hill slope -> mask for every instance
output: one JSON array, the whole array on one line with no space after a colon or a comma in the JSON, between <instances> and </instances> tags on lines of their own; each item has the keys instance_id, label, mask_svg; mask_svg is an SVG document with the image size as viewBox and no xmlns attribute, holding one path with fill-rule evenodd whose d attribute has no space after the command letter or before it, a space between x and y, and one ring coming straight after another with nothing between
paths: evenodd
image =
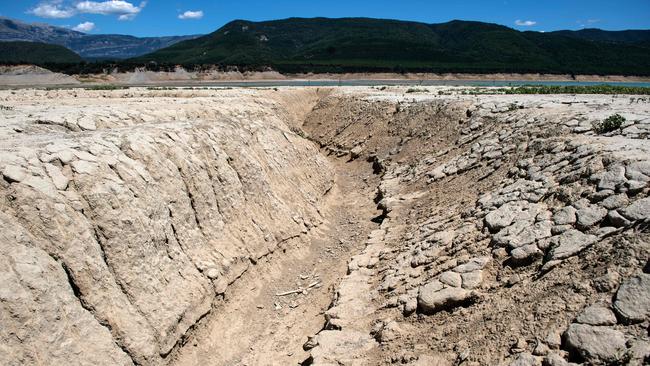
<instances>
[{"instance_id":1,"label":"hill slope","mask_svg":"<svg viewBox=\"0 0 650 366\"><path fill-rule=\"evenodd\" d=\"M0 63L30 63L34 64L51 63L74 63L82 61L81 57L72 51L62 46L35 42L26 42L18 41L16 42L0 42Z\"/></svg>"},{"instance_id":2,"label":"hill slope","mask_svg":"<svg viewBox=\"0 0 650 366\"><path fill-rule=\"evenodd\" d=\"M618 44L591 41L559 34L547 34L535 32L520 32L504 26L478 22L456 21L440 24L428 24L413 22L360 18L329 19L325 18L292 18L283 20L262 22L234 21L211 34L183 42L141 57L135 60L180 63L205 63L256 66L268 65L285 72L314 71L369 71L390 70L476 72L538 72L555 73L650 74L650 51L642 45Z\"/></svg>"},{"instance_id":3,"label":"hill slope","mask_svg":"<svg viewBox=\"0 0 650 366\"><path fill-rule=\"evenodd\" d=\"M73 50L84 58L95 59L123 59L143 55L174 44L181 41L198 37L198 35L165 37L149 37L141 38L125 35L91 35L64 28L52 26L47 24L30 24L7 18L0 17L0 41L30 41L61 45Z\"/></svg>"},{"instance_id":4,"label":"hill slope","mask_svg":"<svg viewBox=\"0 0 650 366\"><path fill-rule=\"evenodd\" d=\"M635 30L613 31L606 31L599 29L583 29L576 31L564 31L550 32L553 34L586 40L604 42L634 44L642 44L646 45L650 44L650 30Z\"/></svg>"}]
</instances>

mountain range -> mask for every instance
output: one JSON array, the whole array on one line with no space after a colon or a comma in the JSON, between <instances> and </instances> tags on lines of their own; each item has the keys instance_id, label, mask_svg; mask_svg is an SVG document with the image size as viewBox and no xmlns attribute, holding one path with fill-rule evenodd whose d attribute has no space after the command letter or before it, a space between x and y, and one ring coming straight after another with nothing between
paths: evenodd
<instances>
[{"instance_id":1,"label":"mountain range","mask_svg":"<svg viewBox=\"0 0 650 366\"><path fill-rule=\"evenodd\" d=\"M455 20L446 23L434 24L394 20L363 18L296 18L259 22L236 20L207 35L197 36L147 38L117 35L89 35L63 28L40 24L28 24L0 17L0 40L24 40L58 44L69 48L86 59L122 59L114 67L131 68L146 64L150 67L167 69L179 64L189 67L200 65L236 66L245 69L273 69L284 73L327 72L447 72L470 73L517 73L650 75L650 30L605 31L598 29L548 32L520 31L501 25L480 22ZM82 69L66 66L62 72L89 72L88 63Z\"/></svg>"},{"instance_id":2,"label":"mountain range","mask_svg":"<svg viewBox=\"0 0 650 366\"><path fill-rule=\"evenodd\" d=\"M488 72L590 73L597 74L650 74L650 31L611 32L598 30L566 31L546 33L528 31L522 32L501 25L468 21L455 21L439 24L429 24L405 21L361 18L330 19L326 18L292 18L283 20L260 22L236 20L212 33L195 39L184 41L135 59L142 61L247 65L268 65L280 71L289 72L325 71L332 72L363 71L389 71Z\"/></svg>"},{"instance_id":3,"label":"mountain range","mask_svg":"<svg viewBox=\"0 0 650 366\"><path fill-rule=\"evenodd\" d=\"M83 60L79 55L68 49L62 46L37 42L15 41L9 42L0 42L0 62L11 63L25 63L38 64L45 60L54 63L78 63Z\"/></svg>"},{"instance_id":4,"label":"mountain range","mask_svg":"<svg viewBox=\"0 0 650 366\"><path fill-rule=\"evenodd\" d=\"M126 35L93 35L51 25L38 23L31 24L8 18L0 17L0 41L24 41L54 44L66 47L86 59L124 59L143 55L174 44L181 41L198 37L198 35L162 37L146 37L142 38Z\"/></svg>"}]
</instances>

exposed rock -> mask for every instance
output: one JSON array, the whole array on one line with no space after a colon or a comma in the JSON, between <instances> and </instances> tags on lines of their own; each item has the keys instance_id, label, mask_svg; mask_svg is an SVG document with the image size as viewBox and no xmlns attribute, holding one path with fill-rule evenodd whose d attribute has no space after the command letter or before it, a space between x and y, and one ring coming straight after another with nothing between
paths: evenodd
<instances>
[{"instance_id":1,"label":"exposed rock","mask_svg":"<svg viewBox=\"0 0 650 366\"><path fill-rule=\"evenodd\" d=\"M471 272L483 269L492 259L489 257L479 257L471 259L469 262L458 266L454 268L454 271L463 274L461 273Z\"/></svg>"},{"instance_id":2,"label":"exposed rock","mask_svg":"<svg viewBox=\"0 0 650 366\"><path fill-rule=\"evenodd\" d=\"M628 356L629 358L628 365L633 366L639 366L646 365L650 359L650 342L642 340L636 339L629 342L628 347L629 345Z\"/></svg>"},{"instance_id":3,"label":"exposed rock","mask_svg":"<svg viewBox=\"0 0 650 366\"><path fill-rule=\"evenodd\" d=\"M636 201L626 208L620 211L623 216L630 220L636 221L637 220L644 220L650 218L650 196Z\"/></svg>"},{"instance_id":4,"label":"exposed rock","mask_svg":"<svg viewBox=\"0 0 650 366\"><path fill-rule=\"evenodd\" d=\"M63 174L59 168L51 164L44 164L46 170L48 174L52 180L55 186L59 190L64 190L68 187L69 179Z\"/></svg>"},{"instance_id":5,"label":"exposed rock","mask_svg":"<svg viewBox=\"0 0 650 366\"><path fill-rule=\"evenodd\" d=\"M580 252L595 243L597 239L597 237L593 235L588 235L576 230L570 230L558 236L553 238L555 245L550 252L550 260L564 259L574 255Z\"/></svg>"},{"instance_id":6,"label":"exposed rock","mask_svg":"<svg viewBox=\"0 0 650 366\"><path fill-rule=\"evenodd\" d=\"M629 225L630 225L630 221L614 210L608 212L607 218L607 222L614 226L615 227L625 227Z\"/></svg>"},{"instance_id":7,"label":"exposed rock","mask_svg":"<svg viewBox=\"0 0 650 366\"><path fill-rule=\"evenodd\" d=\"M576 323L591 325L615 325L617 322L615 314L608 308L602 305L593 305L584 309L582 313L580 313L576 319Z\"/></svg>"},{"instance_id":8,"label":"exposed rock","mask_svg":"<svg viewBox=\"0 0 650 366\"><path fill-rule=\"evenodd\" d=\"M571 364L570 363L566 361L563 357L556 353L551 353L545 357L542 363L543 366L568 366Z\"/></svg>"},{"instance_id":9,"label":"exposed rock","mask_svg":"<svg viewBox=\"0 0 650 366\"><path fill-rule=\"evenodd\" d=\"M311 355L314 365L332 365L341 364L360 365L363 361L365 354L377 346L375 340L368 334L357 332L323 331L316 336L315 341L319 345L311 350Z\"/></svg>"},{"instance_id":10,"label":"exposed rock","mask_svg":"<svg viewBox=\"0 0 650 366\"><path fill-rule=\"evenodd\" d=\"M14 285L0 286L0 318L4 319L0 328L0 364L12 364L12 359L23 360L22 364L121 364L160 365L174 348L182 347L182 340L195 324L212 312L213 301L256 262L276 250L283 243L301 242L306 232L322 223L322 198L332 186L332 167L313 145L302 138L289 136L283 107L258 95L235 93L238 103L226 96L208 96L200 101L160 99L141 89L142 98L125 99L118 96L132 91L116 92L116 97L103 97L95 91L55 91L39 97L15 119L0 122L0 163L5 181L0 184L1 196L9 199L0 200L0 251L18 253L20 245L31 248L21 252L21 258L2 266ZM58 127L32 122L38 118L60 114L75 121L82 113L92 120L102 120L101 129L61 133ZM56 95L68 96L72 93L90 93L89 106L79 109L58 101ZM7 134L5 127L16 123L35 133ZM153 123L143 123L145 113Z\"/></svg>"},{"instance_id":11,"label":"exposed rock","mask_svg":"<svg viewBox=\"0 0 650 366\"><path fill-rule=\"evenodd\" d=\"M596 364L603 363L611 363L621 359L624 355L626 351L626 341L624 335L619 331L606 327L602 327L579 324L571 324L564 335L567 348L575 352L587 362Z\"/></svg>"},{"instance_id":12,"label":"exposed rock","mask_svg":"<svg viewBox=\"0 0 650 366\"><path fill-rule=\"evenodd\" d=\"M598 223L604 219L608 213L607 209L601 207L595 206L590 207L581 209L577 211L577 227L582 230L585 230Z\"/></svg>"},{"instance_id":13,"label":"exposed rock","mask_svg":"<svg viewBox=\"0 0 650 366\"><path fill-rule=\"evenodd\" d=\"M537 366L541 365L541 361L536 357L529 353L523 352L525 353L522 353L518 354L514 361L510 363L510 366Z\"/></svg>"},{"instance_id":14,"label":"exposed rock","mask_svg":"<svg viewBox=\"0 0 650 366\"><path fill-rule=\"evenodd\" d=\"M443 283L444 284L454 287L460 287L463 283L463 281L460 274L457 273L452 271L446 271L439 276L439 281Z\"/></svg>"},{"instance_id":15,"label":"exposed rock","mask_svg":"<svg viewBox=\"0 0 650 366\"><path fill-rule=\"evenodd\" d=\"M356 159L360 157L362 152L363 152L363 147L361 146L357 146L350 150L350 154L352 159Z\"/></svg>"},{"instance_id":16,"label":"exposed rock","mask_svg":"<svg viewBox=\"0 0 650 366\"><path fill-rule=\"evenodd\" d=\"M626 166L626 171L625 175L628 179L633 180L639 181L646 182L650 181L650 161L641 161L639 162L634 162Z\"/></svg>"},{"instance_id":17,"label":"exposed rock","mask_svg":"<svg viewBox=\"0 0 650 366\"><path fill-rule=\"evenodd\" d=\"M543 252L539 249L537 245L533 244L529 244L531 245L526 245L515 249L511 251L511 255L514 262L518 264L524 264L533 259L539 258L543 256Z\"/></svg>"},{"instance_id":18,"label":"exposed rock","mask_svg":"<svg viewBox=\"0 0 650 366\"><path fill-rule=\"evenodd\" d=\"M474 289L479 287L483 279L482 271L478 270L477 271L462 273L461 278L462 276L462 287L469 290Z\"/></svg>"},{"instance_id":19,"label":"exposed rock","mask_svg":"<svg viewBox=\"0 0 650 366\"><path fill-rule=\"evenodd\" d=\"M566 358L596 364L629 359L643 364L647 313L621 316L644 308L639 299L647 290L619 291L614 318L608 306L619 283L647 268L647 217L631 218L620 213L629 209L635 216L648 193L650 149L645 138L650 129L650 103L629 104L629 96L563 95L463 95L464 89L426 87L443 93L404 93L404 87L376 88L330 89L206 89L85 91L81 90L0 91L2 105L16 106L0 124L0 168L21 167L25 172L0 181L0 246L8 284L0 296L2 326L0 364L15 354L22 365L51 359L60 364L95 363L155 365L214 364L299 364L308 356L297 351L310 334L315 336L306 346L314 365L360 365L369 363L493 365L507 363L567 365ZM626 131L635 135L595 136L590 132L590 122L617 113L631 113ZM78 114L72 106L71 94L82 96L85 107ZM561 351L561 334L572 321L565 344L572 352ZM22 280L31 276L57 283L45 285ZM33 249L23 258L20 246ZM343 162L349 154L360 159Z\"/></svg>"},{"instance_id":20,"label":"exposed rock","mask_svg":"<svg viewBox=\"0 0 650 366\"><path fill-rule=\"evenodd\" d=\"M643 191L648 185L648 183L639 181L629 180L631 181L626 182L625 186L627 190L627 193L633 195L637 194Z\"/></svg>"},{"instance_id":21,"label":"exposed rock","mask_svg":"<svg viewBox=\"0 0 650 366\"><path fill-rule=\"evenodd\" d=\"M420 288L418 296L418 306L421 311L426 314L431 314L470 302L475 298L475 294L470 291L461 288L453 287L445 287L438 281L434 281Z\"/></svg>"},{"instance_id":22,"label":"exposed rock","mask_svg":"<svg viewBox=\"0 0 650 366\"><path fill-rule=\"evenodd\" d=\"M614 309L623 320L628 323L635 323L644 321L650 319L650 274L643 273L622 283L616 295L614 303Z\"/></svg>"},{"instance_id":23,"label":"exposed rock","mask_svg":"<svg viewBox=\"0 0 650 366\"><path fill-rule=\"evenodd\" d=\"M621 165L617 165L612 167L611 167L604 173L600 174L599 181L597 186L599 190L605 189L614 190L626 181L625 174L625 167Z\"/></svg>"},{"instance_id":24,"label":"exposed rock","mask_svg":"<svg viewBox=\"0 0 650 366\"><path fill-rule=\"evenodd\" d=\"M555 212L553 216L553 220L556 225L561 225L574 224L576 221L576 214L577 210L571 206L566 206Z\"/></svg>"},{"instance_id":25,"label":"exposed rock","mask_svg":"<svg viewBox=\"0 0 650 366\"><path fill-rule=\"evenodd\" d=\"M7 165L3 170L3 178L9 182L20 182L26 178L28 173L24 168L18 166L12 165Z\"/></svg>"},{"instance_id":26,"label":"exposed rock","mask_svg":"<svg viewBox=\"0 0 650 366\"><path fill-rule=\"evenodd\" d=\"M121 349L114 342L109 329L102 325L81 304L63 266L44 251L35 247L26 233L21 233L18 240L7 230L0 230L0 239L5 243L12 243L11 247L5 245L0 247L0 277L2 281L0 288L0 302L2 306L2 327L0 327L0 337L3 343L3 350L0 354L0 359L4 365L19 365L38 364L46 360L47 364L74 365L133 365L131 358ZM2 226L7 223L5 214L0 214ZM63 321L59 314L66 314Z\"/></svg>"},{"instance_id":27,"label":"exposed rock","mask_svg":"<svg viewBox=\"0 0 650 366\"><path fill-rule=\"evenodd\" d=\"M505 227L509 226L518 215L521 209L519 207L509 204L507 204L500 207L496 210L491 212L486 215L485 220L487 226L493 233Z\"/></svg>"},{"instance_id":28,"label":"exposed rock","mask_svg":"<svg viewBox=\"0 0 650 366\"><path fill-rule=\"evenodd\" d=\"M550 351L550 349L547 345L542 342L539 342L539 340L533 351L533 355L538 356L543 356L547 355Z\"/></svg>"}]
</instances>

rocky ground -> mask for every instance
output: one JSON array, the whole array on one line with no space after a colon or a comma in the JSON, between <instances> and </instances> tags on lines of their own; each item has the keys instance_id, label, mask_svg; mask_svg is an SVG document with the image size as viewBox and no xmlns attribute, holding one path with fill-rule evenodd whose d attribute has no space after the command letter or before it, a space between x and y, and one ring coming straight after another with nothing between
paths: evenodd
<instances>
[{"instance_id":1,"label":"rocky ground","mask_svg":"<svg viewBox=\"0 0 650 366\"><path fill-rule=\"evenodd\" d=\"M647 364L650 360L650 231L650 143L650 102L634 96L516 96L463 94L464 88L422 88L415 94L404 88L343 88L327 90L314 88L165 90L0 90L0 250L2 254L0 297L0 364L275 365L296 364L333 365L488 365ZM595 133L594 124L617 112L627 119L621 128L609 133Z\"/></svg>"},{"instance_id":2,"label":"rocky ground","mask_svg":"<svg viewBox=\"0 0 650 366\"><path fill-rule=\"evenodd\" d=\"M327 313L328 324L316 338L319 345L312 351L313 364L390 364L443 365L464 364L565 365L570 362L590 364L643 364L649 362L648 318L650 314L649 219L650 144L646 141L650 127L650 104L628 96L463 96L458 89L437 97L436 90L401 95L390 89L332 96L321 101L303 127L333 154L347 152L373 163L382 176L376 199L385 216L380 228L369 236L365 250L350 261L347 277L343 279L336 302ZM614 113L624 114L627 120L620 130L601 135L594 133L592 124Z\"/></svg>"}]
</instances>

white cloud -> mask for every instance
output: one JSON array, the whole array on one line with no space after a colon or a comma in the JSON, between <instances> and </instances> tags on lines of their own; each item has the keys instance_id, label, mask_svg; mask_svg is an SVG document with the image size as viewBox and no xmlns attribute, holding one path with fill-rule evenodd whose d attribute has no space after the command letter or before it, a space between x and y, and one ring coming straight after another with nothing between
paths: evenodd
<instances>
[{"instance_id":1,"label":"white cloud","mask_svg":"<svg viewBox=\"0 0 650 366\"><path fill-rule=\"evenodd\" d=\"M580 20L577 21L577 22L580 26L584 28L584 27L593 26L593 25L601 22L601 20L599 19L587 19L586 21Z\"/></svg>"},{"instance_id":2,"label":"white cloud","mask_svg":"<svg viewBox=\"0 0 650 366\"><path fill-rule=\"evenodd\" d=\"M50 18L57 19L70 18L76 14L75 10L71 8L65 8L60 5L60 1L53 1L49 2L44 2L40 3L34 8L29 10L28 13L44 18Z\"/></svg>"},{"instance_id":3,"label":"white cloud","mask_svg":"<svg viewBox=\"0 0 650 366\"><path fill-rule=\"evenodd\" d=\"M200 19L202 18L204 14L202 10L197 10L199 11L186 11L182 14L179 15L178 18L183 20L192 19Z\"/></svg>"},{"instance_id":4,"label":"white cloud","mask_svg":"<svg viewBox=\"0 0 650 366\"><path fill-rule=\"evenodd\" d=\"M521 26L528 27L536 25L537 23L536 21L528 20L516 20L515 23L517 26Z\"/></svg>"},{"instance_id":5,"label":"white cloud","mask_svg":"<svg viewBox=\"0 0 650 366\"><path fill-rule=\"evenodd\" d=\"M146 5L146 1L143 1L139 6L135 6L130 2L122 0L92 1L77 1L69 6L63 6L64 0L47 0L42 2L36 7L27 12L43 18L69 18L79 14L117 15L119 20L132 20L139 14ZM71 4L67 0L66 3Z\"/></svg>"},{"instance_id":6,"label":"white cloud","mask_svg":"<svg viewBox=\"0 0 650 366\"><path fill-rule=\"evenodd\" d=\"M92 22L83 22L72 28L73 30L86 33L91 31L95 28L95 24Z\"/></svg>"},{"instance_id":7,"label":"white cloud","mask_svg":"<svg viewBox=\"0 0 650 366\"><path fill-rule=\"evenodd\" d=\"M101 2L91 1L83 1L76 4L76 10L80 13L107 15L118 15L118 20L131 20L135 18L146 5L146 2L142 2L138 7L129 2L121 0L110 0Z\"/></svg>"}]
</instances>

